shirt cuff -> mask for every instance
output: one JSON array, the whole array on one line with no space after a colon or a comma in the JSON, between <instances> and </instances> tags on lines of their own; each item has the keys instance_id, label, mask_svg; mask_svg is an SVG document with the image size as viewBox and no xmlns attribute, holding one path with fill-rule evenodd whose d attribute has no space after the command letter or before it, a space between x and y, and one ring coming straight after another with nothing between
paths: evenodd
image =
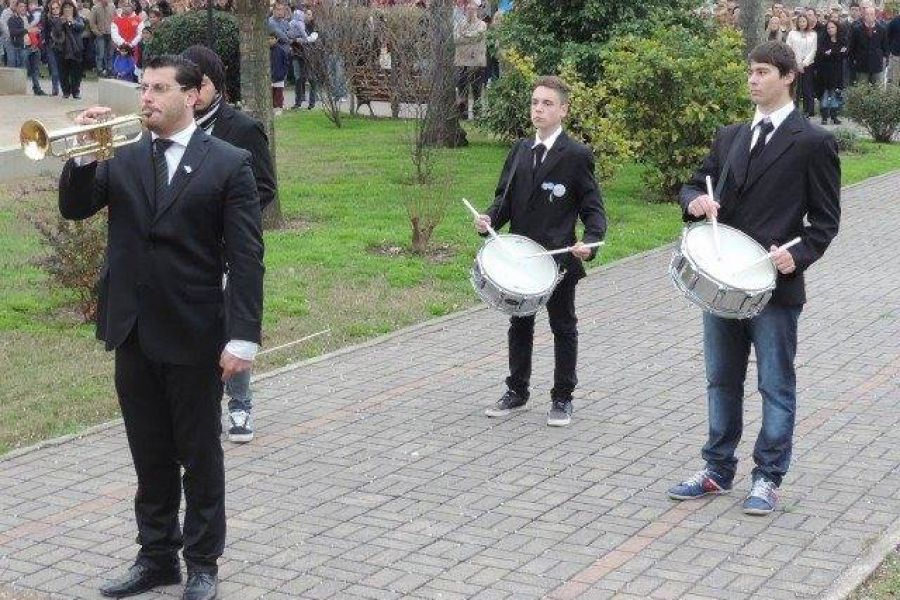
<instances>
[{"instance_id":1,"label":"shirt cuff","mask_svg":"<svg viewBox=\"0 0 900 600\"><path fill-rule=\"evenodd\" d=\"M228 353L240 359L253 362L259 349L259 344L252 342L240 340L230 340L226 346L225 349Z\"/></svg>"}]
</instances>

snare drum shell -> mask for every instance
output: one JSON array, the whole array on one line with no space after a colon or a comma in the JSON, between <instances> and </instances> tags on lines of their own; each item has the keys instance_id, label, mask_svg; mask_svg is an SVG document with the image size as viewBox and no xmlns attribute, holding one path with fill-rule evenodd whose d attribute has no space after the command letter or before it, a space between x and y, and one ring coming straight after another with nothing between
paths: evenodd
<instances>
[{"instance_id":1,"label":"snare drum shell","mask_svg":"<svg viewBox=\"0 0 900 600\"><path fill-rule=\"evenodd\" d=\"M516 292L507 288L491 277L489 272L484 268L483 259L483 253L487 243L479 251L474 260L470 273L470 281L476 293L488 305L508 315L521 317L534 315L547 304L562 276L558 274L553 283L538 293L526 293ZM543 249L531 240L514 234L500 235L501 238L523 238L538 249ZM552 257L543 257L551 261Z\"/></svg>"},{"instance_id":2,"label":"snare drum shell","mask_svg":"<svg viewBox=\"0 0 900 600\"><path fill-rule=\"evenodd\" d=\"M691 256L686 243L687 236L691 228L702 224L693 224L685 228L680 242L675 248L669 268L669 273L675 286L692 302L704 310L722 318L733 319L746 319L755 317L766 305L771 298L775 283L773 278L772 285L760 290L746 290L727 285L717 280L704 271ZM734 229L719 224L721 228Z\"/></svg>"}]
</instances>

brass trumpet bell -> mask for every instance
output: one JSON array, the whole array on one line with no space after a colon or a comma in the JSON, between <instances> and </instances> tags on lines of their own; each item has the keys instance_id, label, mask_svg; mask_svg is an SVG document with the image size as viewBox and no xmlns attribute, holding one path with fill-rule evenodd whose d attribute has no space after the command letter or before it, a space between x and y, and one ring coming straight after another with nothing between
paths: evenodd
<instances>
[{"instance_id":1,"label":"brass trumpet bell","mask_svg":"<svg viewBox=\"0 0 900 600\"><path fill-rule=\"evenodd\" d=\"M98 161L107 160L113 156L116 148L138 141L143 133L143 118L135 114L120 117L88 125L79 125L50 132L39 120L28 120L20 127L20 144L25 155L32 160L42 160L49 155L67 159L80 156L95 155Z\"/></svg>"}]
</instances>

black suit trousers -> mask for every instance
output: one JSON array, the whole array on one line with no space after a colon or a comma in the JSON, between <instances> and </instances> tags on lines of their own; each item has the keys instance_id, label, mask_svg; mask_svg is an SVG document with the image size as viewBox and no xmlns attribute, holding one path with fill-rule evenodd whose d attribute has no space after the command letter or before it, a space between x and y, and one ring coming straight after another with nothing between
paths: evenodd
<instances>
[{"instance_id":1,"label":"black suit trousers","mask_svg":"<svg viewBox=\"0 0 900 600\"><path fill-rule=\"evenodd\" d=\"M189 569L215 571L217 558L223 553L226 527L224 497L225 489L223 451L221 445L221 399L223 387L220 368L216 363L199 366L174 365L151 360L142 352L135 327L125 342L115 350L115 382L138 481L135 504L140 550L137 561L154 566L165 567L176 563L178 550L184 546L184 557ZM179 510L182 488L182 466L186 507L183 536L179 524Z\"/></svg>"},{"instance_id":2,"label":"black suit trousers","mask_svg":"<svg viewBox=\"0 0 900 600\"><path fill-rule=\"evenodd\" d=\"M547 304L547 308L551 330L554 336L554 353L555 357L554 386L550 394L553 400L570 400L577 383L576 371L578 336L577 331L577 318L575 312L575 290L578 280L575 276L567 275L558 285ZM508 335L510 374L506 381L508 388L527 398L532 368L532 359L535 315L525 317L511 317Z\"/></svg>"}]
</instances>

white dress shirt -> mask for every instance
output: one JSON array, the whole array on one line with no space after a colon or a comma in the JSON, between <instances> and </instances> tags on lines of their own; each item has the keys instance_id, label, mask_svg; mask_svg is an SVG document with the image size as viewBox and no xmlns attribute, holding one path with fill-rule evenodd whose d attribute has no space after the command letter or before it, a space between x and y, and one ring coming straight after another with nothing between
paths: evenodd
<instances>
[{"instance_id":1,"label":"white dress shirt","mask_svg":"<svg viewBox=\"0 0 900 600\"><path fill-rule=\"evenodd\" d=\"M751 126L752 133L751 137L750 148L753 148L759 135L760 129L757 127L763 119L768 118L771 122L773 126L773 130L767 136L765 143L768 143L779 127L795 108L793 101L787 102L787 104L767 115L763 113L757 107Z\"/></svg>"},{"instance_id":2,"label":"white dress shirt","mask_svg":"<svg viewBox=\"0 0 900 600\"><path fill-rule=\"evenodd\" d=\"M543 144L546 149L543 154L542 161L545 159L555 142L562 133L562 126L560 126L544 140L540 139L540 133L536 131L535 140L532 146L532 150L539 144Z\"/></svg>"}]
</instances>

